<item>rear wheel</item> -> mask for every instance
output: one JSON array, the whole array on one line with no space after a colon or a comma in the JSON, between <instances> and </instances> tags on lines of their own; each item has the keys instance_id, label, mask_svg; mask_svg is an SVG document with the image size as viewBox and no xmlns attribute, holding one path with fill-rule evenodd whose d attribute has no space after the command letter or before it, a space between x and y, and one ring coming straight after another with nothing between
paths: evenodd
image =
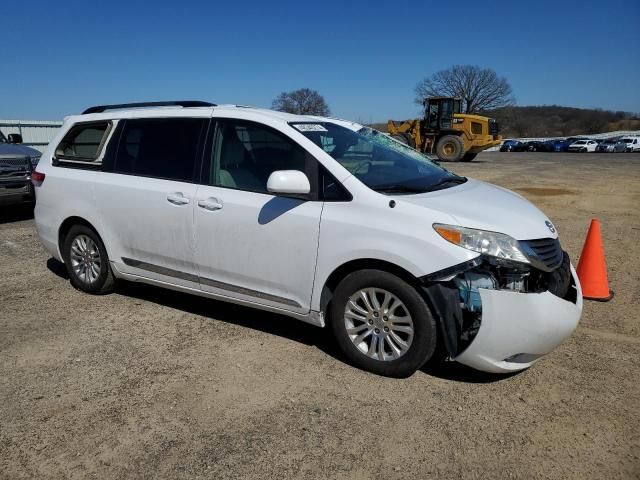
<instances>
[{"instance_id":1,"label":"rear wheel","mask_svg":"<svg viewBox=\"0 0 640 480\"><path fill-rule=\"evenodd\" d=\"M437 333L435 320L421 295L410 285L398 277L388 272L377 270L361 270L348 275L338 286L332 299L329 315L330 324L339 348L352 363L360 368L381 375L395 377L406 377L412 374L432 356L435 350Z\"/></svg>"},{"instance_id":2,"label":"rear wheel","mask_svg":"<svg viewBox=\"0 0 640 480\"><path fill-rule=\"evenodd\" d=\"M452 135L446 135L439 140L436 147L437 156L442 160L453 161L451 162L459 161L464 156L464 146L459 137Z\"/></svg>"},{"instance_id":3,"label":"rear wheel","mask_svg":"<svg viewBox=\"0 0 640 480\"><path fill-rule=\"evenodd\" d=\"M469 152L465 154L464 155L461 160L461 161L466 162L470 162L475 159L478 154L476 153L469 153Z\"/></svg>"},{"instance_id":4,"label":"rear wheel","mask_svg":"<svg viewBox=\"0 0 640 480\"><path fill-rule=\"evenodd\" d=\"M65 238L62 251L64 262L72 284L76 288L85 292L95 294L103 294L112 291L115 284L115 278L110 267L108 256L103 243L95 231L84 225L74 225L70 229Z\"/></svg>"}]
</instances>

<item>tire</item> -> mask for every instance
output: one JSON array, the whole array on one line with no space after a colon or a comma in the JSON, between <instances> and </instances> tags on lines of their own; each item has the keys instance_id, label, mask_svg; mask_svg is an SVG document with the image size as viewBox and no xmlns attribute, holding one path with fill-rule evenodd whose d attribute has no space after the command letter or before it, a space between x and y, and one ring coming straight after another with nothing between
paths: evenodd
<instances>
[{"instance_id":1,"label":"tire","mask_svg":"<svg viewBox=\"0 0 640 480\"><path fill-rule=\"evenodd\" d=\"M441 160L445 160L455 162L459 161L464 156L464 146L460 138L454 135L446 135L437 142L436 151L437 155Z\"/></svg>"},{"instance_id":2,"label":"tire","mask_svg":"<svg viewBox=\"0 0 640 480\"><path fill-rule=\"evenodd\" d=\"M410 376L431 358L435 350L437 335L436 323L425 301L416 289L395 275L384 271L371 269L357 271L344 278L337 287L329 308L329 322L337 345L352 364L364 370L384 376L403 378ZM364 290L369 308L361 295ZM383 310L386 299L390 309ZM395 322L391 319L394 315L398 318Z\"/></svg>"},{"instance_id":3,"label":"tire","mask_svg":"<svg viewBox=\"0 0 640 480\"><path fill-rule=\"evenodd\" d=\"M115 278L111 269L107 253L103 243L95 231L87 226L83 225L74 225L69 230L64 240L62 248L62 255L72 286L84 292L94 294L105 294L113 290L115 285ZM86 262L93 263L93 268L86 268Z\"/></svg>"},{"instance_id":4,"label":"tire","mask_svg":"<svg viewBox=\"0 0 640 480\"><path fill-rule=\"evenodd\" d=\"M404 133L400 133L392 135L392 138L412 148L415 148L415 143L413 138L411 135Z\"/></svg>"},{"instance_id":5,"label":"tire","mask_svg":"<svg viewBox=\"0 0 640 480\"><path fill-rule=\"evenodd\" d=\"M462 162L470 162L475 159L478 154L476 153L466 153L461 159Z\"/></svg>"}]
</instances>

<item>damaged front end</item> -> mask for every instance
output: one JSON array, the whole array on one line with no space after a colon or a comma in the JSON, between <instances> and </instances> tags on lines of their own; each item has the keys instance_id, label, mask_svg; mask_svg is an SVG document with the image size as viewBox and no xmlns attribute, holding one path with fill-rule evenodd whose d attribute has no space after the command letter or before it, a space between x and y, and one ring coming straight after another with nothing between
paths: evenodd
<instances>
[{"instance_id":1,"label":"damaged front end","mask_svg":"<svg viewBox=\"0 0 640 480\"><path fill-rule=\"evenodd\" d=\"M483 255L464 263L422 278L423 288L434 312L439 319L443 341L450 358L457 359L474 341L481 330L485 330L485 340L479 348L490 351L478 353L482 358L479 365L471 361L472 366L490 371L509 371L524 368L551 349L566 337L564 327L558 333L559 341L542 342L534 341L528 347L526 336L536 337L556 330L545 325L548 319L558 314L554 309L555 301L571 304L578 309L577 316L572 312L569 316L574 329L581 311L581 298L578 303L579 287L575 278L568 254L561 249L558 241L549 239L546 245L541 239L521 243L531 263L514 262ZM508 348L496 347L499 341L510 342L514 345L520 345L520 350L511 352ZM487 302L490 297L492 304L491 320L487 318ZM529 318L527 324L523 318Z\"/></svg>"}]
</instances>

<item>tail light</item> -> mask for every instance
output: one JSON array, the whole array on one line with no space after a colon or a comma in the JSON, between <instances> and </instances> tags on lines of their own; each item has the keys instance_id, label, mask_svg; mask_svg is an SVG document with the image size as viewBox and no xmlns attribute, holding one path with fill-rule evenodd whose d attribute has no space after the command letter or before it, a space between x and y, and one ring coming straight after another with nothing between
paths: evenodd
<instances>
[{"instance_id":1,"label":"tail light","mask_svg":"<svg viewBox=\"0 0 640 480\"><path fill-rule=\"evenodd\" d=\"M33 186L37 187L41 186L45 179L45 174L37 171L38 170L35 170L31 172L31 181L33 185Z\"/></svg>"}]
</instances>

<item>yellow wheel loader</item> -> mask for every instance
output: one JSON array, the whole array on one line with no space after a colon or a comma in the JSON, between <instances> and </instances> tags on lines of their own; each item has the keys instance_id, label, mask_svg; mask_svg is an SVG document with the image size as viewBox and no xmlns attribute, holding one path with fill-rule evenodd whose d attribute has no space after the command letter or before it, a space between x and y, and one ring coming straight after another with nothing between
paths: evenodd
<instances>
[{"instance_id":1,"label":"yellow wheel loader","mask_svg":"<svg viewBox=\"0 0 640 480\"><path fill-rule=\"evenodd\" d=\"M389 119L387 127L389 134L394 138L424 153L435 154L439 159L449 161L471 161L483 150L500 144L502 140L497 123L494 119L477 115L461 113L461 99L452 97L429 97L424 101L425 111L425 118L398 122Z\"/></svg>"}]
</instances>

